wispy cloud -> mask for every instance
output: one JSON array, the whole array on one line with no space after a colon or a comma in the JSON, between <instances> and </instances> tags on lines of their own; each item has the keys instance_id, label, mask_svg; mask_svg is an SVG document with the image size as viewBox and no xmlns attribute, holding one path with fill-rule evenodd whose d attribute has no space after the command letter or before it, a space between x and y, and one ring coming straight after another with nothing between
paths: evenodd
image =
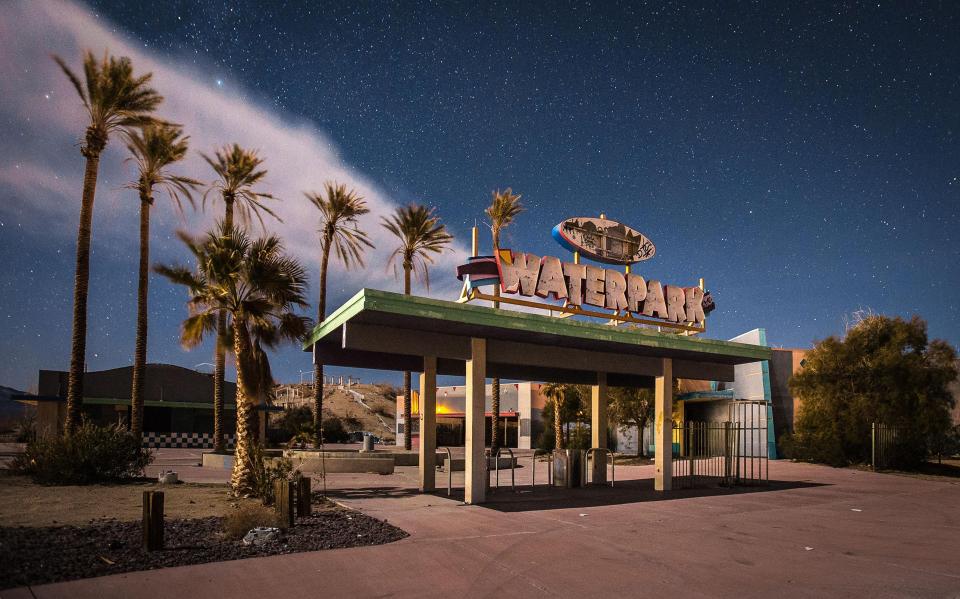
<instances>
[{"instance_id":1,"label":"wispy cloud","mask_svg":"<svg viewBox=\"0 0 960 599\"><path fill-rule=\"evenodd\" d=\"M191 155L181 168L183 173L206 180L213 174L199 156L232 141L260 151L270 172L264 188L283 200L275 206L284 223L270 223L267 227L283 237L289 250L315 269L318 255L315 209L303 198L303 190L320 190L324 181L332 179L356 188L368 201L372 212L363 223L377 247L370 255L367 270L345 273L333 265L336 286L348 292L362 286L397 289L393 273L384 267L395 242L378 222L398 204L340 158L335 143L313 125L250 100L244 90L217 87L212 78L190 66L145 50L81 5L64 2L24 1L5 5L0 27L0 116L12 130L0 140L0 187L6 187L14 199L0 203L0 212L13 213L29 224L51 228L50 233L63 235L65 242L75 235L83 164L77 145L86 118L74 90L49 56L57 53L79 72L82 50L130 56L138 73L152 71L154 87L166 98L158 114L167 119L184 125L191 138ZM131 165L125 165L122 140L115 136L102 162L95 214L95 237L125 242L135 235L136 197L122 186L133 177ZM467 255L463 244L456 244L455 251L442 256L435 267L433 294L448 297L456 286L452 267ZM156 211L157 242L166 242L172 229L184 225L167 206ZM216 205L205 214L188 215L187 228L198 233L222 210Z\"/></svg>"}]
</instances>

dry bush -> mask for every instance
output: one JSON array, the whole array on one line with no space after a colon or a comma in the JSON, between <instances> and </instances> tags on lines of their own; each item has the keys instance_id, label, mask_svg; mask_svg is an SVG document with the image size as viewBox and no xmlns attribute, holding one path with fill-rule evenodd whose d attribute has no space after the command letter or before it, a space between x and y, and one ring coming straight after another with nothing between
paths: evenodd
<instances>
[{"instance_id":1,"label":"dry bush","mask_svg":"<svg viewBox=\"0 0 960 599\"><path fill-rule=\"evenodd\" d=\"M245 503L225 516L223 525L225 537L231 540L240 540L252 529L258 527L278 527L280 523L279 515L272 508L252 503Z\"/></svg>"}]
</instances>

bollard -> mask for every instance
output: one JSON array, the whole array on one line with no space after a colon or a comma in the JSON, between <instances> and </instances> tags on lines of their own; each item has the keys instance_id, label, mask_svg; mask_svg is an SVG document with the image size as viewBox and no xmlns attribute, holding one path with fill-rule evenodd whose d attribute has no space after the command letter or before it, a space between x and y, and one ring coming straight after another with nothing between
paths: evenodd
<instances>
[{"instance_id":1,"label":"bollard","mask_svg":"<svg viewBox=\"0 0 960 599\"><path fill-rule=\"evenodd\" d=\"M143 491L143 515L142 524L144 549L151 551L163 549L164 543L164 493L160 491Z\"/></svg>"},{"instance_id":2,"label":"bollard","mask_svg":"<svg viewBox=\"0 0 960 599\"><path fill-rule=\"evenodd\" d=\"M280 528L288 528L294 526L295 510L295 482L286 480L276 480L274 483L274 495L275 509L280 516L279 521Z\"/></svg>"},{"instance_id":3,"label":"bollard","mask_svg":"<svg viewBox=\"0 0 960 599\"><path fill-rule=\"evenodd\" d=\"M297 480L297 517L308 517L312 515L311 477L300 477Z\"/></svg>"}]
</instances>

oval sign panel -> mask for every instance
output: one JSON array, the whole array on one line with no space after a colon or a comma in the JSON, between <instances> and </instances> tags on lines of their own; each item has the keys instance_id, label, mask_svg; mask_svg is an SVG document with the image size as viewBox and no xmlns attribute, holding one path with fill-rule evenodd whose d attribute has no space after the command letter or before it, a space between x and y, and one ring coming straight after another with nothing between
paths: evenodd
<instances>
[{"instance_id":1,"label":"oval sign panel","mask_svg":"<svg viewBox=\"0 0 960 599\"><path fill-rule=\"evenodd\" d=\"M576 217L564 220L553 228L552 235L562 246L571 251L579 252L583 255L596 261L609 264L630 264L650 259L655 255L656 249L653 243L641 233L619 222L603 218Z\"/></svg>"}]
</instances>

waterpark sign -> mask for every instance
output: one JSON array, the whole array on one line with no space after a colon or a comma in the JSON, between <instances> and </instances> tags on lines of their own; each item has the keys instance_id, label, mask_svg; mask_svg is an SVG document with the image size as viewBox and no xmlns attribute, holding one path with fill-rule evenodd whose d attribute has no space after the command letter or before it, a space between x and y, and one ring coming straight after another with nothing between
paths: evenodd
<instances>
[{"instance_id":1,"label":"waterpark sign","mask_svg":"<svg viewBox=\"0 0 960 599\"><path fill-rule=\"evenodd\" d=\"M698 286L685 287L662 284L659 280L647 279L637 274L572 262L563 262L558 258L550 256L541 257L528 253L501 250L495 258L502 292L530 297L552 298L577 307L587 305L637 316L660 319L669 322L701 325L705 322L704 291Z\"/></svg>"},{"instance_id":2,"label":"waterpark sign","mask_svg":"<svg viewBox=\"0 0 960 599\"><path fill-rule=\"evenodd\" d=\"M702 278L698 286L663 285L659 280L648 279L631 271L631 265L651 259L657 253L653 242L634 229L602 215L598 218L580 217L566 219L553 228L552 235L561 246L573 252L573 262L565 262L556 257L499 249L494 256L477 256L477 236L474 228L474 256L457 268L458 278L464 282L459 302L482 300L545 309L562 317L577 315L605 319L615 322L664 326L696 333L704 332L706 315L715 308L710 292L704 290ZM580 263L581 256L603 264L625 266L623 270ZM498 284L502 295L485 294L479 288ZM537 303L514 296L537 297L562 303Z\"/></svg>"}]
</instances>

